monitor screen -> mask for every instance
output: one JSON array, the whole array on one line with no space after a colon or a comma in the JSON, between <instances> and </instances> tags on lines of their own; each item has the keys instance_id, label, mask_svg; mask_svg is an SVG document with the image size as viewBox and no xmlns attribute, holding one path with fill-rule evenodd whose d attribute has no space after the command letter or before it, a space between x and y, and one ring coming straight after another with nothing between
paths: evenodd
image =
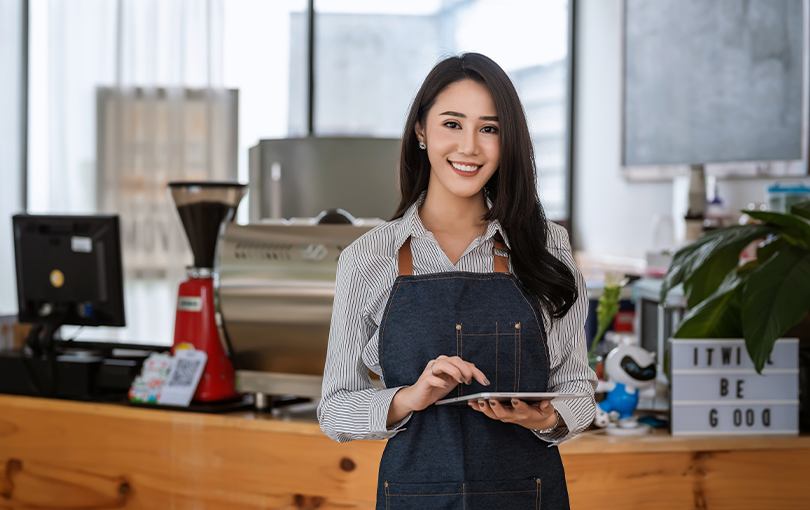
<instances>
[{"instance_id":1,"label":"monitor screen","mask_svg":"<svg viewBox=\"0 0 810 510\"><path fill-rule=\"evenodd\" d=\"M121 255L118 215L66 216L20 214L13 217L19 315L19 322L59 325L65 324L83 326L125 326Z\"/></svg>"}]
</instances>

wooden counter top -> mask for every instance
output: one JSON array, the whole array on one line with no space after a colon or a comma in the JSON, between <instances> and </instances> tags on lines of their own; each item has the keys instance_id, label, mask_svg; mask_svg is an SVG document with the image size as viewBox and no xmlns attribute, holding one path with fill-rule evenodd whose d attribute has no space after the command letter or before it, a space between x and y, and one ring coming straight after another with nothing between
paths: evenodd
<instances>
[{"instance_id":1,"label":"wooden counter top","mask_svg":"<svg viewBox=\"0 0 810 510\"><path fill-rule=\"evenodd\" d=\"M269 414L246 411L223 414L207 414L175 411L157 408L153 409L123 405L91 403L4 395L0 395L0 408L15 408L55 412L81 413L88 416L101 416L120 419L198 427L212 427L236 430L247 430L308 436L326 437L314 420L280 419ZM560 452L566 455L610 453L757 450L810 449L810 435L796 436L770 436L760 435L724 436L686 436L672 437L665 429L643 436L610 436L599 430L586 432L560 445Z\"/></svg>"},{"instance_id":2,"label":"wooden counter top","mask_svg":"<svg viewBox=\"0 0 810 510\"><path fill-rule=\"evenodd\" d=\"M354 441L341 445L327 438L313 420L289 421L251 412L212 415L156 409L0 395L0 509L35 508L61 509L65 508L336 509L374 509L377 470L385 441ZM810 437L676 437L660 432L643 437L629 438L587 433L560 446L573 509L625 510L634 508L677 509L802 509L810 497Z\"/></svg>"}]
</instances>

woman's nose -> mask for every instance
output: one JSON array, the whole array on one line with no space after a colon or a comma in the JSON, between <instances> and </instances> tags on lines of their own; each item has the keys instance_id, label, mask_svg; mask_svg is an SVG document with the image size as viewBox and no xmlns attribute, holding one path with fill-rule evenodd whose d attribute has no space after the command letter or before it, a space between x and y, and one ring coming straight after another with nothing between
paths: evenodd
<instances>
[{"instance_id":1,"label":"woman's nose","mask_svg":"<svg viewBox=\"0 0 810 510\"><path fill-rule=\"evenodd\" d=\"M477 152L477 133L472 130L468 130L463 136L459 143L458 152L465 155L475 155Z\"/></svg>"}]
</instances>

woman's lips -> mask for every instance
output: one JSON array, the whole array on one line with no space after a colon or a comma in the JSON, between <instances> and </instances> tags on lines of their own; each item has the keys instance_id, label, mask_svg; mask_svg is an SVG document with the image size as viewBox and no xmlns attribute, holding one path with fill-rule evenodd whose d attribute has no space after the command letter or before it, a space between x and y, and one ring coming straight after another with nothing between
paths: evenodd
<instances>
[{"instance_id":1,"label":"woman's lips","mask_svg":"<svg viewBox=\"0 0 810 510\"><path fill-rule=\"evenodd\" d=\"M483 165L477 165L473 163L463 162L454 162L448 160L449 164L457 174L467 177L471 176L476 175L482 166Z\"/></svg>"}]
</instances>

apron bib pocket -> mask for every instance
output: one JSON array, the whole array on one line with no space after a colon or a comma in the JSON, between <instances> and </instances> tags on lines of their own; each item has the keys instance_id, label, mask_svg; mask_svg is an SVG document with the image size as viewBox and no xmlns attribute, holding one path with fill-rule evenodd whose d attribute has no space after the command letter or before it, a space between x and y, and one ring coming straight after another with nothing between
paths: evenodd
<instances>
[{"instance_id":1,"label":"apron bib pocket","mask_svg":"<svg viewBox=\"0 0 810 510\"><path fill-rule=\"evenodd\" d=\"M489 391L504 391L515 392L520 391L520 368L522 345L520 322L508 323L501 323L493 322L491 326L483 328L472 328L460 324L456 324L456 355L469 362L473 363L484 372L491 382L491 386L484 386L473 380L472 385L459 385L454 392L459 396Z\"/></svg>"}]
</instances>

